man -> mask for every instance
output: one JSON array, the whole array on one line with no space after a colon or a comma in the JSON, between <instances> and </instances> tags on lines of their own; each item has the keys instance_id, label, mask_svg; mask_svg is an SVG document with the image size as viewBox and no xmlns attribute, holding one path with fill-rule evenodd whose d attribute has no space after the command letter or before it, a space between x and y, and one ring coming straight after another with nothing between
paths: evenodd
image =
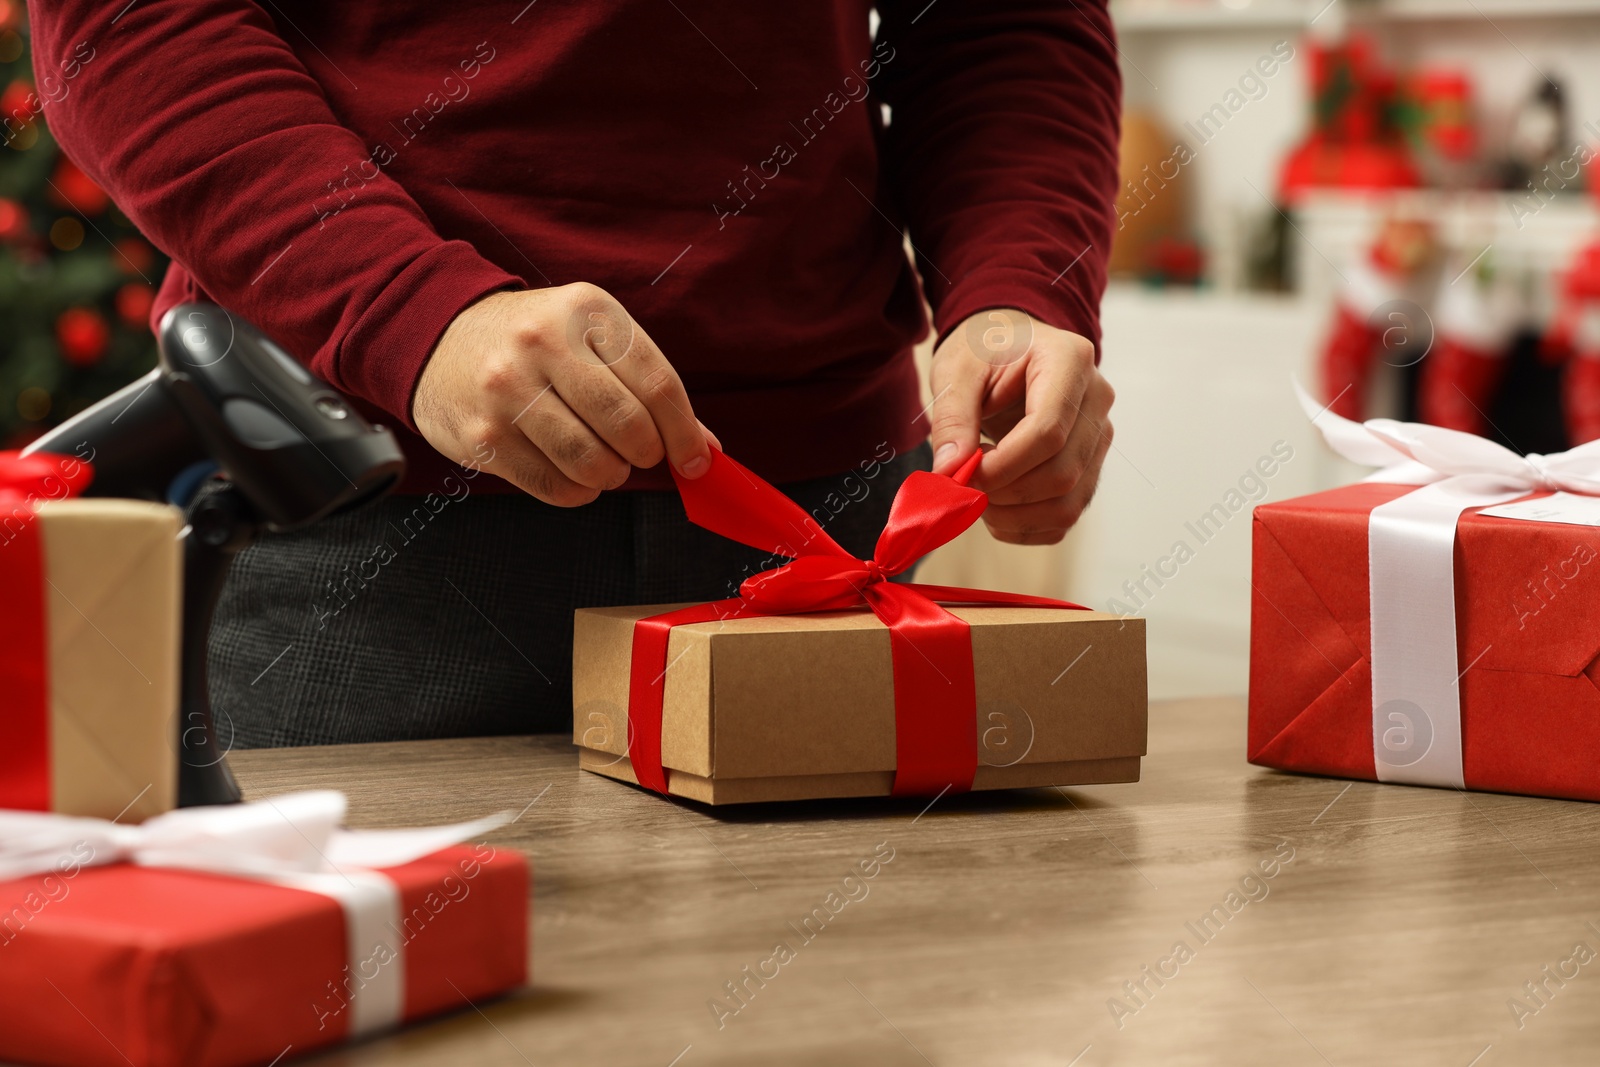
<instances>
[{"instance_id":1,"label":"man","mask_svg":"<svg viewBox=\"0 0 1600 1067\"><path fill-rule=\"evenodd\" d=\"M86 41L95 55L46 115L63 147L173 260L153 314L184 300L211 299L258 326L401 437L411 468L399 494L296 535L266 536L239 560L213 629L212 682L224 742L269 745L565 729L572 608L576 606L699 600L722 596L771 561L687 524L664 463L691 479L705 470L713 442L793 495L852 552L868 556L899 481L919 466L950 472L987 437L996 442L973 483L991 495L987 526L1003 542L1054 544L1086 506L1110 441L1111 390L1096 369L1097 319L1115 188L1119 75L1104 0L881 0L874 34L867 2L755 5L706 0L541 0L467 6L228 0L40 0L31 6L37 70L50 72ZM935 310L934 403L924 411L910 347L927 332L923 296ZM921 280L903 250L903 228L915 247Z\"/></svg>"}]
</instances>

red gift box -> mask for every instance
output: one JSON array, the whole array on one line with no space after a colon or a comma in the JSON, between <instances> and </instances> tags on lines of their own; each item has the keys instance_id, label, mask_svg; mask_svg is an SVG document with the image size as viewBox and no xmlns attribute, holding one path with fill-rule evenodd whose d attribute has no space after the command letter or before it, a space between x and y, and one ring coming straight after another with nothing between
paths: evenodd
<instances>
[{"instance_id":1,"label":"red gift box","mask_svg":"<svg viewBox=\"0 0 1600 1067\"><path fill-rule=\"evenodd\" d=\"M1464 777L1470 789L1600 801L1600 528L1485 516L1475 507L1463 513L1456 529L1453 561ZM1373 509L1413 491L1410 485L1364 483L1255 508L1254 517L1248 752L1250 763L1282 769L1375 781L1369 570L1369 521Z\"/></svg>"},{"instance_id":2,"label":"red gift box","mask_svg":"<svg viewBox=\"0 0 1600 1067\"><path fill-rule=\"evenodd\" d=\"M529 869L521 854L479 845L450 847L401 866L352 873L356 878L384 876L398 889L400 906L389 943L399 946L393 957L350 958L345 908L330 895L245 878L135 865L78 866L69 855L50 873L0 883L0 1059L70 1067L218 1067L265 1063L348 1039L361 990L380 967L402 967L400 1016L405 1022L456 1008L525 983Z\"/></svg>"}]
</instances>

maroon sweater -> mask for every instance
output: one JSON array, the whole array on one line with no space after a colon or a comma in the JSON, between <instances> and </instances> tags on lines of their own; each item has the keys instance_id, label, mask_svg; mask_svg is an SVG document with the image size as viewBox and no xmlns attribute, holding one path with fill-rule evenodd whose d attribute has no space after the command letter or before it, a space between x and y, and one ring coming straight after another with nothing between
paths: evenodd
<instances>
[{"instance_id":1,"label":"maroon sweater","mask_svg":"<svg viewBox=\"0 0 1600 1067\"><path fill-rule=\"evenodd\" d=\"M435 0L266 0L34 0L34 56L51 128L66 150L173 261L153 314L184 300L211 299L257 325L381 421L402 426L413 492L437 489L449 465L414 434L409 402L426 357L455 315L491 291L589 281L616 295L680 371L697 412L733 455L774 481L828 475L927 436L909 347L926 333L922 288L902 248L902 227L916 246L921 280L941 334L980 309L1010 305L1096 340L1117 175L1119 72L1103 0L877 0L882 26L869 37L867 0L774 4L700 0L522 0L450 7ZM668 485L661 468L633 478L632 487Z\"/></svg>"}]
</instances>

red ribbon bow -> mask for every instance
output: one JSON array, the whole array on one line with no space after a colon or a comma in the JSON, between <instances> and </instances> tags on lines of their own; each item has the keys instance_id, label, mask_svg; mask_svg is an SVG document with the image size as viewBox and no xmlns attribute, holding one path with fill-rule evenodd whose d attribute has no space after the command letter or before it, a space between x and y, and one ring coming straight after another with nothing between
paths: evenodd
<instances>
[{"instance_id":1,"label":"red ribbon bow","mask_svg":"<svg viewBox=\"0 0 1600 1067\"><path fill-rule=\"evenodd\" d=\"M813 518L769 483L715 449L709 472L692 481L674 475L690 521L714 532L793 561L744 580L738 596L638 620L633 631L629 704L629 754L640 785L667 794L667 775L661 761L662 718L669 635L673 626L741 617L869 608L890 630L895 705L897 762L893 794L922 795L970 789L977 766L976 698L969 626L934 602L1086 609L1070 602L1027 595L887 581L973 525L987 505L987 495L967 485L982 456L977 452L951 477L916 471L900 486L872 560L857 559L832 539Z\"/></svg>"},{"instance_id":2,"label":"red ribbon bow","mask_svg":"<svg viewBox=\"0 0 1600 1067\"><path fill-rule=\"evenodd\" d=\"M50 718L44 560L33 507L38 501L63 499L78 495L92 480L92 468L73 457L40 453L24 456L15 452L0 452L0 688L8 714L6 742L0 745L0 808L46 810L51 806Z\"/></svg>"}]
</instances>

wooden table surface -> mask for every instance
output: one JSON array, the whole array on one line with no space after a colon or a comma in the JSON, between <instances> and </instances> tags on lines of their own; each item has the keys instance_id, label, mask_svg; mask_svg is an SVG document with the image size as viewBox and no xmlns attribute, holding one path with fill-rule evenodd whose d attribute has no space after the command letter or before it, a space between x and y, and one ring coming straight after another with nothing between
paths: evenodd
<instances>
[{"instance_id":1,"label":"wooden table surface","mask_svg":"<svg viewBox=\"0 0 1600 1067\"><path fill-rule=\"evenodd\" d=\"M532 983L516 994L306 1062L319 1065L485 1065L934 1064L1424 1064L1451 1067L1600 1062L1600 805L1289 776L1245 764L1243 703L1222 698L1153 705L1150 750L1141 784L949 797L934 802L836 801L716 811L675 803L578 770L574 749L561 738L489 739L235 753L233 766L252 797L307 787L340 787L352 796L351 825L367 827L460 820L505 808L522 815L488 840L526 850L534 866ZM781 940L792 953L734 1014L724 986L768 961ZM792 928L833 893L837 913L806 943ZM893 851L871 881L843 882L860 861Z\"/></svg>"}]
</instances>

